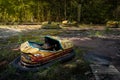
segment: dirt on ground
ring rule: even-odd
[[[73,42],[75,46],[79,47],[79,49],[83,49],[87,52],[92,52],[96,54],[106,56],[111,58],[112,60],[111,64],[113,64],[120,72],[120,64],[119,66],[120,60],[120,54],[119,56],[120,50],[120,38],[118,37],[114,38],[109,36],[106,36],[106,38],[96,37],[88,37],[78,36],[74,35],[74,37],[69,37],[71,36],[67,37],[67,36],[64,37],[72,41]]]
[[[120,35],[108,35],[101,38],[102,37],[92,37],[86,36],[88,33],[88,31],[86,31],[90,29],[88,29],[84,31],[87,32],[82,34],[80,33],[81,29],[73,28],[75,30],[69,29],[71,30],[67,29],[65,30],[69,31],[66,35],[66,32],[64,35],[64,33],[59,36],[65,38],[66,38],[73,41],[73,42],[75,46],[86,50],[86,51],[90,51],[94,52],[98,54],[104,55],[112,58],[112,65],[113,63],[120,72],[120,68],[119,61],[120,63],[120,58],[118,54],[120,47]],[[10,29],[0,28],[0,39],[2,36],[2,38],[7,36],[8,37],[9,37],[15,34],[16,35],[18,35],[21,30],[25,30],[25,28],[21,26],[20,25],[19,29],[11,28]],[[37,25],[39,26],[34,26],[36,27],[32,28],[33,29],[31,30],[36,29],[40,28],[40,25]],[[26,30],[30,30],[27,27],[26,25]]]
[[[0,25],[0,38],[7,38],[15,35],[19,35],[21,33],[28,31],[35,30],[41,28],[41,25]]]

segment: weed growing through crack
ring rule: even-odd
[[[111,33],[111,32],[110,28],[106,27],[104,32],[107,34]]]
[[[22,43],[22,35],[19,34],[18,37],[18,44]]]

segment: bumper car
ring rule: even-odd
[[[20,47],[21,55],[12,62],[13,66],[19,69],[19,70],[30,71],[36,71],[42,68],[46,68],[50,66],[56,62],[62,62],[72,59],[75,55],[75,53],[73,49],[73,45],[72,42],[66,39],[62,39],[58,37],[52,36],[45,36],[45,40],[44,43],[39,43],[35,42],[27,41],[23,43],[22,43]]]

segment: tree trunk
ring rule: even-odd
[[[66,0],[64,2],[64,16],[66,21],[66,16],[67,12],[66,7],[67,5]]]
[[[78,7],[78,23],[80,23],[81,17],[81,5],[83,4],[79,4]]]

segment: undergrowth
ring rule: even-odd
[[[0,78],[2,80],[2,79],[4,80],[23,80],[21,79],[28,80],[87,80],[88,78],[85,74],[88,70],[89,72],[89,67],[87,63],[83,60],[82,55],[84,54],[84,50],[83,50],[78,47],[76,47],[75,49],[76,55],[77,56],[73,59],[67,62],[61,63],[57,62],[51,66],[46,69],[41,70],[37,72],[17,72],[16,69],[10,66],[7,66],[7,67],[4,71],[0,73],[0,77],[3,77],[1,78],[3,79]],[[10,76],[12,77],[9,77]]]
[[[89,64],[85,62],[83,58],[83,53],[84,55],[85,50],[80,49],[79,47],[75,47],[74,49],[76,53],[76,55],[74,59],[73,60],[60,64],[62,63],[57,63],[47,69],[38,71],[39,72],[24,72],[20,73],[16,71],[17,70],[13,68],[13,67],[9,65],[10,62],[20,55],[20,51],[14,51],[11,49],[16,48],[16,45],[19,45],[17,46],[18,48],[20,44],[28,40],[38,42],[43,41],[43,36],[46,35],[51,35],[55,36],[61,34],[61,33],[65,33],[65,31],[59,30],[46,30],[42,29],[41,31],[39,30],[34,31],[23,34],[17,35],[19,36],[14,36],[7,39],[6,38],[5,46],[4,44],[1,51],[0,49],[0,55],[1,57],[0,62],[4,61],[8,62],[7,63],[1,66],[0,67],[0,77],[3,77],[1,78],[0,79],[1,80],[23,80],[21,79],[28,80],[87,80],[88,77],[85,74],[86,72],[90,70],[88,65]],[[97,33],[97,35],[99,34],[101,33]],[[0,44],[2,44],[1,42]],[[9,77],[10,76],[12,77]]]

